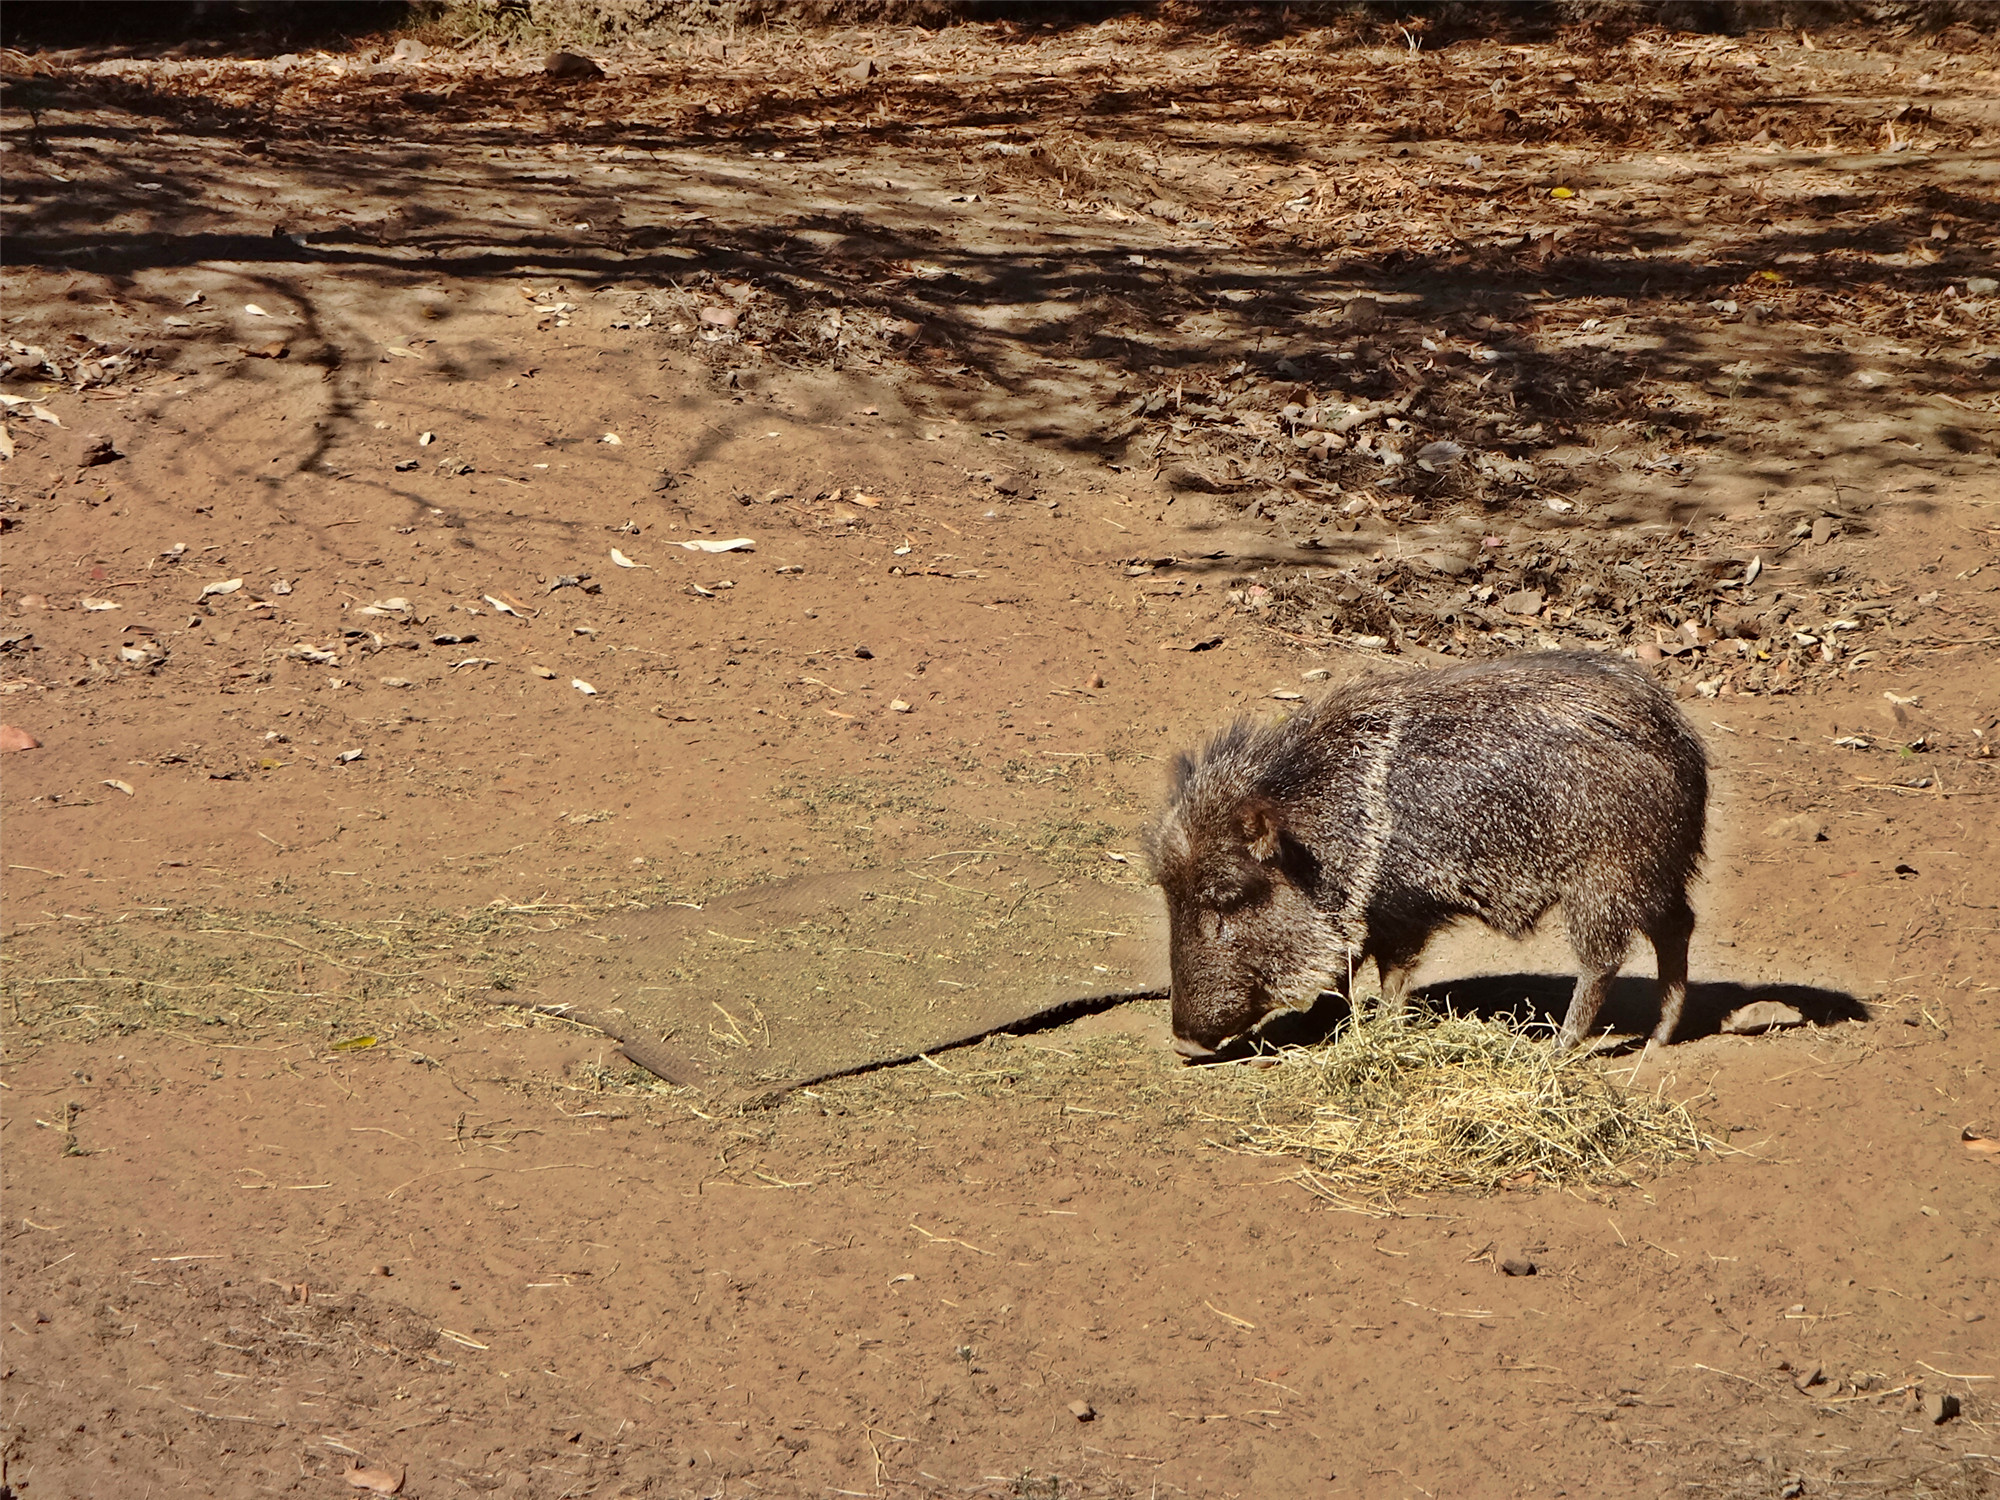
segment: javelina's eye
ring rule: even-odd
[[[1232,878],[1226,881],[1219,881],[1209,887],[1202,895],[1202,903],[1206,908],[1225,913],[1234,912],[1265,898],[1269,889],[1268,881]]]

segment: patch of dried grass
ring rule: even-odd
[[[1347,1027],[1327,1044],[1279,1052],[1272,1067],[1228,1069],[1226,1087],[1252,1104],[1250,1117],[1237,1120],[1236,1150],[1301,1159],[1303,1184],[1331,1198],[1392,1198],[1446,1190],[1483,1192],[1532,1182],[1627,1181],[1633,1169],[1692,1158],[1707,1141],[1686,1104],[1619,1083],[1584,1051],[1557,1056],[1547,1042],[1499,1021],[1447,1016],[1401,1023],[1375,1017]]]

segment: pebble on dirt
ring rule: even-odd
[[[112,463],[124,457],[111,438],[100,434],[86,436],[79,460],[79,466],[86,468]]]
[[[1790,1005],[1774,1001],[1756,1001],[1730,1012],[1722,1021],[1719,1029],[1725,1034],[1740,1035],[1756,1035],[1770,1030],[1804,1024],[1805,1019],[1801,1012]]]
[[[41,742],[35,736],[13,725],[0,724],[0,752],[23,751],[41,747]]]
[[[1534,1260],[1519,1250],[1506,1250],[1497,1257],[1497,1263],[1502,1273],[1509,1277],[1525,1277],[1537,1274],[1537,1266]]]
[[[356,1465],[343,1472],[342,1476],[351,1487],[385,1495],[399,1494],[403,1487],[406,1472],[400,1469],[392,1472],[384,1468]]]
[[[1764,837],[1778,841],[1806,843],[1826,842],[1829,836],[1828,826],[1824,820],[1811,814],[1802,813],[1775,820],[1764,829]]]
[[[1934,1425],[1940,1425],[1957,1417],[1961,1408],[1960,1399],[1955,1395],[1943,1392],[1934,1392],[1926,1395],[1923,1402],[1922,1411],[1927,1421]]]
[[[1078,1422],[1087,1423],[1095,1419],[1096,1415],[1095,1408],[1086,1400],[1077,1400],[1068,1403],[1068,1409]]]

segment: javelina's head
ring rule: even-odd
[[[1223,754],[1232,736],[1225,735],[1199,764],[1184,755],[1176,760],[1169,805],[1149,833],[1147,850],[1153,877],[1166,895],[1171,943],[1172,1028],[1176,1050],[1191,1060],[1205,1059],[1275,1010],[1307,1007],[1346,964],[1350,950],[1310,897],[1318,867],[1312,852],[1288,828],[1283,806],[1268,795],[1245,789]]]

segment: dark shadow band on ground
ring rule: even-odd
[[[1574,978],[1558,974],[1510,973],[1459,978],[1431,983],[1414,992],[1415,1011],[1485,1020],[1503,1020],[1517,1027],[1553,1032],[1562,1020],[1574,988]],[[1691,982],[1676,1041],[1682,1043],[1721,1034],[1723,1019],[1753,1002],[1770,1001],[1793,1007],[1807,1026],[1822,1027],[1874,1019],[1874,1013],[1864,1000],[1845,992],[1804,984],[1713,980]],[[1324,1043],[1353,1016],[1347,998],[1331,993],[1322,996],[1309,1010],[1276,1016],[1257,1032],[1255,1045],[1241,1042],[1223,1051],[1214,1061],[1235,1061],[1259,1051]],[[1608,1050],[1616,1053],[1641,1044],[1658,1019],[1655,981],[1639,975],[1616,979],[1599,1018],[1599,1033],[1620,1039]]]

